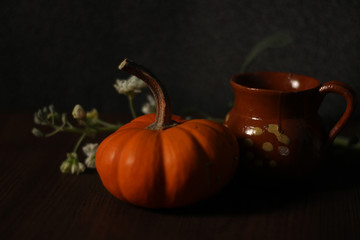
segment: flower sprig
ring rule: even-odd
[[[114,83],[114,87],[118,93],[123,94],[128,96],[129,103],[129,107],[133,118],[136,118],[136,114],[134,109],[133,102],[134,97],[139,93],[141,93],[143,88],[146,88],[147,85],[140,79],[135,76],[131,76],[127,79],[117,79],[115,85]]]
[[[341,136],[338,136],[334,139],[333,146],[347,150],[355,150],[359,151],[360,149],[360,136],[358,135],[353,135],[349,137],[343,136],[339,135]]]
[[[84,151],[88,156],[91,155],[91,159],[85,161],[85,165],[79,162],[78,155],[77,153],[79,148],[85,137],[103,132],[111,132],[117,130],[122,124],[112,124],[104,121],[99,118],[97,109],[86,112],[81,105],[77,104],[73,109],[72,114],[73,118],[78,122],[76,126],[68,120],[66,113],[57,113],[53,105],[39,109],[34,115],[34,122],[39,125],[45,126],[52,129],[52,131],[45,133],[37,128],[33,128],[32,132],[35,136],[42,137],[50,137],[60,132],[67,132],[80,134],[80,137],[74,147],[72,152],[68,153],[65,161],[61,164],[60,169],[63,173],[79,174],[85,171],[85,166],[89,168],[94,168],[95,166],[94,162],[95,150],[94,145],[90,145],[91,147],[84,147]],[[89,148],[93,149],[93,153],[89,153]]]
[[[52,129],[51,131],[45,132],[36,127],[31,130],[33,134],[38,137],[50,137],[62,132],[74,133],[80,135],[72,151],[66,154],[66,159],[60,164],[60,170],[62,173],[75,174],[79,174],[85,171],[86,168],[95,168],[95,156],[98,145],[98,143],[89,143],[83,146],[82,150],[86,157],[85,161],[80,163],[78,152],[82,143],[87,136],[94,136],[100,133],[107,132],[113,132],[122,126],[122,124],[115,124],[109,123],[100,119],[97,109],[93,109],[89,111],[85,111],[81,105],[78,104],[73,107],[72,114],[73,120],[76,121],[76,125],[69,120],[66,113],[57,113],[53,105],[48,106],[38,110],[34,115],[34,120],[35,124]],[[127,79],[117,79],[114,86],[117,92],[127,96],[129,101],[129,108],[134,119],[136,116],[133,104],[133,100],[136,95],[142,92],[142,89],[146,87],[146,84],[141,80],[133,76],[132,76]],[[156,111],[155,100],[150,96],[147,97],[148,102],[144,103],[142,107],[142,111],[144,114],[153,113]]]

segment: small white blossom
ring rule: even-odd
[[[86,113],[82,106],[78,104],[76,106],[75,104],[74,110],[73,108],[72,114],[75,120],[76,119],[82,119],[86,117]]]
[[[85,154],[87,157],[85,161],[85,165],[89,168],[95,168],[95,159],[96,151],[98,147],[98,144],[96,143],[87,143],[82,149]]]
[[[43,125],[47,125],[50,123],[50,119],[55,117],[57,114],[54,109],[54,107],[55,106],[51,105],[47,107],[43,107],[43,109],[39,109],[34,115],[34,122],[37,124]]]
[[[85,171],[86,168],[84,164],[78,161],[78,158],[76,153],[68,153],[67,155],[67,159],[62,163],[60,167],[60,171],[63,173],[77,174],[77,175]]]
[[[66,173],[70,172],[71,164],[69,161],[64,161],[60,166],[60,170],[62,173]]]
[[[155,100],[152,95],[147,95],[147,99],[148,101],[142,105],[142,107],[141,111],[145,114],[155,113],[156,111],[156,105]]]
[[[44,135],[39,129],[35,128],[33,128],[32,131],[33,135],[37,136],[38,137],[43,137]]]
[[[146,87],[147,86],[145,82],[135,76],[132,76],[125,80],[117,79],[115,84],[114,85],[115,89],[119,92],[117,93],[128,95],[133,97],[134,96],[138,93],[141,93],[142,89]]]
[[[80,162],[76,163],[78,164],[73,164],[71,167],[71,174],[75,174],[77,175],[85,171],[86,168],[84,164]]]

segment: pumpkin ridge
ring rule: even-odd
[[[166,163],[165,163],[167,155],[171,148],[171,145],[170,147],[168,141],[163,140],[168,138],[166,134],[164,134],[164,131],[161,131],[159,135],[161,139],[161,149],[162,155],[161,153],[162,158],[161,160],[163,173],[163,177],[162,175],[164,185],[163,186],[164,205],[162,206],[173,205],[174,201],[173,199],[177,199],[175,198],[177,197],[173,198],[171,195],[171,200],[164,200],[169,198],[168,191],[168,177],[165,170],[166,166],[165,168]],[[167,147],[164,147],[163,144],[165,144],[165,142]]]
[[[166,189],[167,185],[165,168],[164,163],[164,142],[163,135],[161,131],[159,131],[157,135],[158,140],[160,144],[159,149],[160,147],[159,152],[162,154],[159,154],[160,159],[158,161],[159,167],[161,167],[161,171],[160,182],[162,183],[161,196],[160,198],[161,200],[159,205],[161,206],[165,204],[164,203],[166,204]],[[158,202],[160,201],[155,201]]]
[[[224,140],[224,141],[231,142],[227,139],[229,138],[224,137],[223,132],[227,133],[231,135],[233,135],[228,128],[223,125],[217,123],[210,120],[200,119],[196,120],[196,122],[203,126],[205,126],[213,130],[216,134],[221,136]],[[235,136],[233,136],[234,138],[235,140]],[[191,121],[188,122],[191,123]],[[220,126],[215,126],[218,125]]]
[[[197,151],[201,150],[199,155],[202,157],[197,157],[196,160],[201,159],[199,160],[203,160],[205,156],[207,160],[209,157],[199,140],[199,139],[196,138],[191,131],[191,130],[186,129],[182,126],[186,125],[186,123],[182,124],[180,124],[176,129],[177,131],[181,131],[185,133],[185,135],[191,139],[193,143],[196,147]],[[203,194],[204,198],[210,194],[211,194],[211,172],[210,174],[209,169],[208,167],[206,171],[207,173],[207,181],[206,179],[207,184],[205,188],[201,189],[203,190]],[[208,163],[205,160],[198,165],[204,165],[204,166]]]
[[[161,141],[160,132],[146,129],[142,129],[134,134],[132,137],[127,140],[126,144],[122,146],[123,150],[118,158],[122,160],[119,164],[123,166],[117,166],[117,172],[120,176],[118,179],[118,184],[121,189],[123,189],[124,198],[129,202],[136,203],[143,207],[145,203],[149,207],[155,208],[161,206],[165,199],[164,198],[164,171]],[[150,169],[157,170],[154,172],[142,169],[141,171],[145,174],[146,178],[138,178],[132,167],[139,168],[140,165],[146,166]],[[144,182],[140,185],[145,186],[136,191],[131,188],[133,181],[138,181],[140,180]],[[126,168],[126,161],[131,158],[135,158],[134,162],[130,168]],[[134,178],[132,179],[126,174],[120,175],[127,170],[131,172]],[[142,149],[150,149],[150,151],[142,151]],[[134,149],[132,154],[130,149]]]
[[[201,141],[192,133],[193,129],[190,128],[189,123],[188,121],[187,124],[183,124],[179,129],[181,129],[186,132],[187,132],[189,136],[190,135],[192,139],[196,140],[197,145],[199,145],[202,151],[205,155],[208,158],[206,159],[211,159],[211,158],[208,154],[204,149],[204,146],[200,143]]]
[[[127,202],[130,202],[123,192],[120,181],[122,179],[121,176],[121,171],[119,171],[119,166],[121,162],[122,161],[123,161],[122,155],[125,148],[126,150],[127,145],[129,145],[130,139],[135,137],[137,135],[141,134],[141,132],[135,132],[135,134],[129,136],[131,137],[123,142],[125,142],[125,143],[122,147],[118,147],[118,151],[116,152],[117,160],[113,169],[111,170],[114,171],[115,171],[115,177],[117,184],[116,184],[119,191],[122,199]],[[122,139],[124,132],[130,131],[128,132],[130,132],[134,130],[138,130],[135,128],[129,128],[125,129],[121,129],[121,131],[118,131],[118,134],[122,133],[121,136]],[[132,133],[127,133],[130,134],[131,134]],[[120,178],[119,176],[120,174]]]
[[[107,138],[100,144],[99,149],[100,150],[99,155],[97,153],[96,159],[100,159],[102,160],[97,160],[98,164],[97,169],[100,176],[102,179],[103,174],[107,174],[108,173],[103,173],[103,161],[104,163],[103,156],[103,152],[107,152],[109,149],[113,147],[114,138],[115,139],[119,137],[119,135],[124,136],[124,133],[127,129],[124,130],[120,129],[122,131],[117,131],[112,134]],[[113,173],[115,181],[117,181],[119,177],[118,178],[118,173],[117,168],[119,163],[120,162],[112,157],[114,159],[110,160],[112,161],[112,164],[116,165],[111,170]],[[122,199],[126,200],[118,184],[111,184],[116,186],[115,190],[119,194],[113,194],[116,196],[121,199]],[[112,155],[118,156],[120,148],[116,148],[116,152]],[[125,143],[127,142],[124,139]],[[130,134],[132,133],[127,133]]]
[[[212,160],[211,164],[216,163],[217,165],[216,169],[224,165],[221,161],[225,160],[227,155],[231,156],[230,160],[231,159],[236,156],[237,156],[238,152],[236,151],[231,151],[229,152],[224,149],[214,149],[213,152],[214,156],[208,155],[211,153],[206,150],[206,147],[212,138],[216,139],[216,142],[222,142],[227,149],[235,147],[235,149],[238,149],[236,143],[237,145],[236,139],[233,135],[229,133],[228,129],[226,127],[219,124],[219,128],[216,127],[217,123],[207,120],[201,119],[199,120],[191,120],[182,125],[181,128],[187,128],[190,132],[195,124],[196,125],[206,128],[207,132],[211,131],[210,137],[206,138],[205,136],[205,142],[199,141],[199,143],[204,143],[203,149],[206,154],[208,158]],[[233,137],[233,142],[223,136],[225,132],[229,134]],[[235,161],[231,160],[235,164],[232,164],[233,172],[235,172],[237,165]],[[227,178],[222,181],[225,183],[229,181],[231,177]],[[221,159],[219,159],[219,152],[224,154],[221,154]],[[199,136],[203,135],[198,131]],[[223,173],[224,169],[219,172]],[[219,140],[219,135],[221,137]]]
[[[123,179],[121,176],[121,170],[119,170],[119,165],[125,160],[127,160],[122,157],[124,150],[125,149],[127,149],[132,141],[130,140],[135,139],[135,137],[138,135],[142,135],[143,133],[142,131],[138,131],[138,129],[136,128],[128,128],[126,129],[120,129],[119,133],[123,133],[129,131],[134,131],[135,129],[135,134],[132,135],[126,140],[124,145],[118,148],[119,150],[116,155],[119,160],[117,161],[116,162],[115,166],[113,169],[114,172],[115,170],[116,176],[117,186],[122,196],[122,199],[127,202],[131,202],[126,194],[121,190],[127,188],[123,188],[122,185],[121,179]]]

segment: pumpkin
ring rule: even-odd
[[[121,200],[143,207],[154,208],[168,208],[188,205],[207,198],[222,189],[228,182],[234,174],[238,163],[238,145],[236,139],[226,127],[213,121],[202,119],[185,121],[178,116],[171,115],[170,102],[164,87],[149,71],[139,65],[126,59],[121,64],[119,68],[145,81],[154,95],[157,106],[156,114],[143,115],[126,124],[105,139],[98,147],[95,161],[97,170],[104,186],[110,193]]]

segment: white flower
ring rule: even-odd
[[[96,151],[98,147],[98,144],[96,143],[87,143],[82,149],[85,154],[87,157],[85,161],[85,165],[89,168],[95,168],[95,159]]]
[[[43,109],[39,109],[34,115],[34,122],[37,124],[43,125],[47,125],[51,122],[49,121],[52,117],[53,119],[57,114],[54,109],[54,107],[55,106],[51,105],[47,107],[43,107]]]
[[[33,135],[35,135],[37,137],[42,137],[45,135],[39,130],[40,129],[34,128],[32,130]]]
[[[62,173],[66,173],[70,172],[71,164],[69,161],[64,161],[60,166],[60,170]]]
[[[147,86],[145,82],[135,76],[132,76],[125,80],[123,80],[117,79],[115,84],[114,85],[115,89],[119,92],[118,93],[127,95],[132,96],[132,97],[141,92],[141,90]]]
[[[156,105],[155,100],[152,95],[147,95],[147,100],[149,101],[144,104],[143,105],[141,111],[145,114],[155,113],[156,111]]]
[[[75,104],[74,110],[73,108],[72,114],[75,120],[76,119],[82,119],[86,117],[86,113],[82,106],[78,104],[76,106]]]
[[[86,168],[84,164],[78,161],[78,158],[76,153],[68,153],[67,155],[67,159],[62,163],[60,167],[60,171],[63,173],[77,174],[77,175],[85,171]]]
[[[77,162],[77,164],[73,164],[71,167],[71,174],[75,174],[77,175],[85,171],[86,168],[84,164],[80,162]]]

